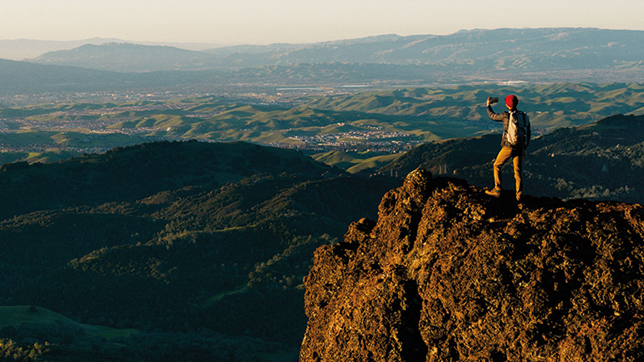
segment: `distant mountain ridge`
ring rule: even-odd
[[[644,37],[644,31],[627,31],[584,28],[543,28],[541,29],[509,29],[461,31],[450,35],[422,35],[406,36],[388,35],[305,45],[279,54],[281,59],[293,62],[317,62],[321,61],[366,62],[394,64],[440,64],[461,63],[466,64],[470,61],[493,61],[500,68],[524,68],[534,66],[539,57],[578,57],[588,62],[587,56],[602,56],[601,51],[611,47],[612,52],[619,50],[626,61],[641,61],[641,50],[636,46]],[[523,56],[535,58],[526,63],[511,64],[508,60],[521,60]],[[214,53],[225,50],[223,48],[210,51]],[[630,51],[622,51],[628,47],[632,47]]]
[[[35,58],[49,52],[53,52],[63,50],[69,50],[90,44],[93,45],[99,45],[109,43],[128,43],[148,45],[167,46],[171,46],[188,50],[199,50],[210,49],[215,45],[210,43],[188,43],[166,42],[138,42],[130,41],[114,38],[106,38],[96,37],[88,39],[68,41],[57,41],[24,39],[6,39],[0,40],[0,59],[15,60],[22,60]]]
[[[84,45],[91,44],[98,45],[111,42],[122,42],[122,40],[111,38],[103,38],[98,37],[89,39],[73,41],[52,41],[42,40],[22,39],[0,40],[0,59],[15,60],[21,60],[34,58],[48,52],[73,49]]]
[[[587,28],[543,28],[539,29],[509,29],[461,31],[450,35],[423,35],[405,36],[389,35],[300,45],[278,44],[267,46],[241,46],[212,49],[205,51],[214,57],[202,64],[204,68],[219,69],[229,69],[269,65],[333,62],[447,66],[455,70],[531,70],[602,69],[618,67],[634,67],[641,69],[643,65],[644,51],[639,45],[644,41],[644,31],[610,30]],[[90,52],[76,53],[69,51],[59,51],[55,55],[45,54],[33,61],[43,63],[80,66],[114,71],[113,66],[108,66],[102,62],[95,62],[97,57],[107,59],[103,50],[99,46]],[[135,59],[151,49],[142,46],[128,48],[130,59]],[[83,56],[94,53],[93,57],[83,60]],[[186,60],[183,66],[190,68],[190,60]],[[165,49],[169,57],[173,54],[171,49]],[[126,71],[139,71],[135,67]],[[124,58],[117,61],[123,63]]]
[[[185,68],[193,70],[206,66],[211,62],[212,56],[204,53],[167,46],[154,46],[111,42],[99,45],[88,44],[71,50],[63,50],[47,53],[32,60],[36,63],[72,66],[102,70],[122,72],[145,72],[169,70],[181,70]]]

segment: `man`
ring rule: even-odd
[[[516,184],[516,198],[518,202],[522,201],[523,190],[522,167],[525,150],[529,144],[531,133],[529,119],[525,112],[519,111],[516,108],[519,102],[518,98],[514,95],[508,95],[505,100],[508,111],[498,114],[494,112],[491,106],[494,103],[492,98],[488,98],[487,103],[487,109],[490,119],[496,121],[503,122],[504,128],[502,143],[501,144],[502,148],[498,155],[494,164],[494,189],[486,191],[487,194],[496,197],[500,197],[502,188],[501,179],[501,170],[504,163],[511,159],[514,167],[514,176]]]

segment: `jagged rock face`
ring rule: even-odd
[[[462,181],[453,179],[433,179],[429,172],[417,169],[408,176],[403,186],[386,194],[380,205],[378,223],[365,219],[351,225],[342,243],[320,247],[315,254],[315,263],[306,280],[305,308],[309,321],[300,356],[300,361],[451,361],[455,360],[528,361],[631,361],[644,359],[644,209],[639,205],[529,198],[519,206],[510,194],[495,200]]]

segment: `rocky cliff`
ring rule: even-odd
[[[305,305],[309,325],[301,348],[300,361],[542,361],[634,361],[644,359],[644,209],[638,205],[526,197],[525,204],[517,205],[511,194],[498,199],[489,198],[482,190],[455,179],[435,178],[427,171],[417,170],[408,175],[403,186],[386,194],[380,203],[378,222],[363,219],[351,225],[342,243],[317,249],[313,267],[305,281],[306,288]]]

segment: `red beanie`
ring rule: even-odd
[[[516,108],[519,102],[518,98],[514,95],[509,95],[505,98],[506,104],[507,106],[512,109]]]

